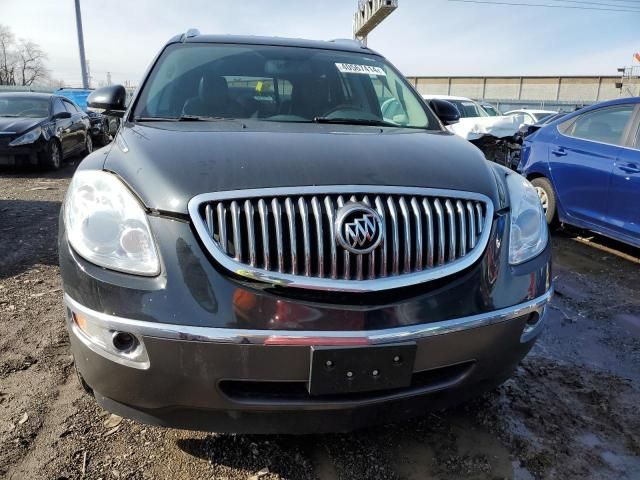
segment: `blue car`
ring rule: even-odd
[[[549,224],[566,223],[598,233],[640,248],[640,96],[614,100],[587,107],[557,119],[525,138],[519,170],[535,187],[541,200]]]
[[[110,136],[114,134],[117,127],[113,125],[109,118],[99,113],[88,110],[87,99],[93,90],[89,89],[71,88],[60,88],[54,94],[65,97],[71,100],[84,111],[88,114],[91,125],[90,132],[94,144],[102,146],[110,142]]]

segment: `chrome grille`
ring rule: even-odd
[[[486,245],[493,216],[493,208],[489,197],[474,193],[415,188],[364,186],[327,186],[233,191],[195,196],[189,204],[189,211],[195,226],[208,250],[221,265],[239,275],[275,284],[328,290],[373,291],[409,285],[445,276],[467,267],[480,257]],[[350,202],[362,203],[374,209],[382,217],[385,233],[383,242],[369,254],[352,254],[336,242],[335,223],[337,210]]]

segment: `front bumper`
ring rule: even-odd
[[[40,155],[44,152],[46,144],[39,141],[35,143],[22,146],[12,147],[0,147],[0,165],[12,166],[33,165],[37,165],[39,162]]]
[[[156,277],[138,277],[102,269],[82,259],[69,247],[63,221],[60,225],[59,250],[72,348],[78,370],[101,405],[117,414],[152,424],[217,432],[292,433],[343,431],[423,413],[426,409],[450,406],[504,381],[532,346],[544,323],[544,308],[551,295],[551,245],[537,257],[516,267],[508,264],[509,214],[497,213],[484,256],[468,269],[446,278],[406,288],[367,294],[301,291],[250,282],[221,272],[206,253],[189,223],[176,218],[148,216],[162,262],[162,273]],[[305,391],[309,376],[311,344],[348,344],[354,342],[378,345],[412,341],[417,345],[411,385],[401,389],[329,396],[311,396]],[[79,313],[109,328],[135,334],[145,346],[149,364],[135,367],[106,356],[83,339],[74,326],[70,312]]]
[[[160,324],[117,317],[88,309],[66,295],[67,317],[73,351],[78,369],[102,406],[115,413],[147,423],[172,427],[223,432],[270,433],[301,433],[351,430],[374,423],[388,422],[458,403],[505,380],[529,350],[543,327],[546,306],[552,295],[550,291],[529,302],[495,312],[422,325],[370,331],[334,331],[324,332],[239,330]],[[373,345],[413,341],[417,346],[411,386],[394,390],[330,396],[310,396],[306,391],[310,368],[310,344],[328,344],[357,338]],[[140,339],[148,355],[149,364],[142,368],[133,368],[106,355],[82,333],[73,319],[74,314],[83,316],[110,330],[130,332]]]

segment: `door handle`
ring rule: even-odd
[[[635,164],[627,163],[629,164],[619,165],[618,166],[619,169],[626,173],[640,173],[640,167],[639,167]]]
[[[567,154],[568,153],[564,150],[565,149],[561,147],[559,148],[551,151],[552,154],[559,157],[562,156],[566,156]]]

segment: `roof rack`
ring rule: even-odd
[[[340,39],[335,39],[329,40],[329,42],[343,45],[347,46],[363,48],[363,49],[368,48],[359,40],[355,39],[343,38],[338,38]]]
[[[200,35],[200,31],[198,29],[194,28],[190,28],[182,35],[181,40],[183,42],[188,38],[192,38],[197,36]]]

